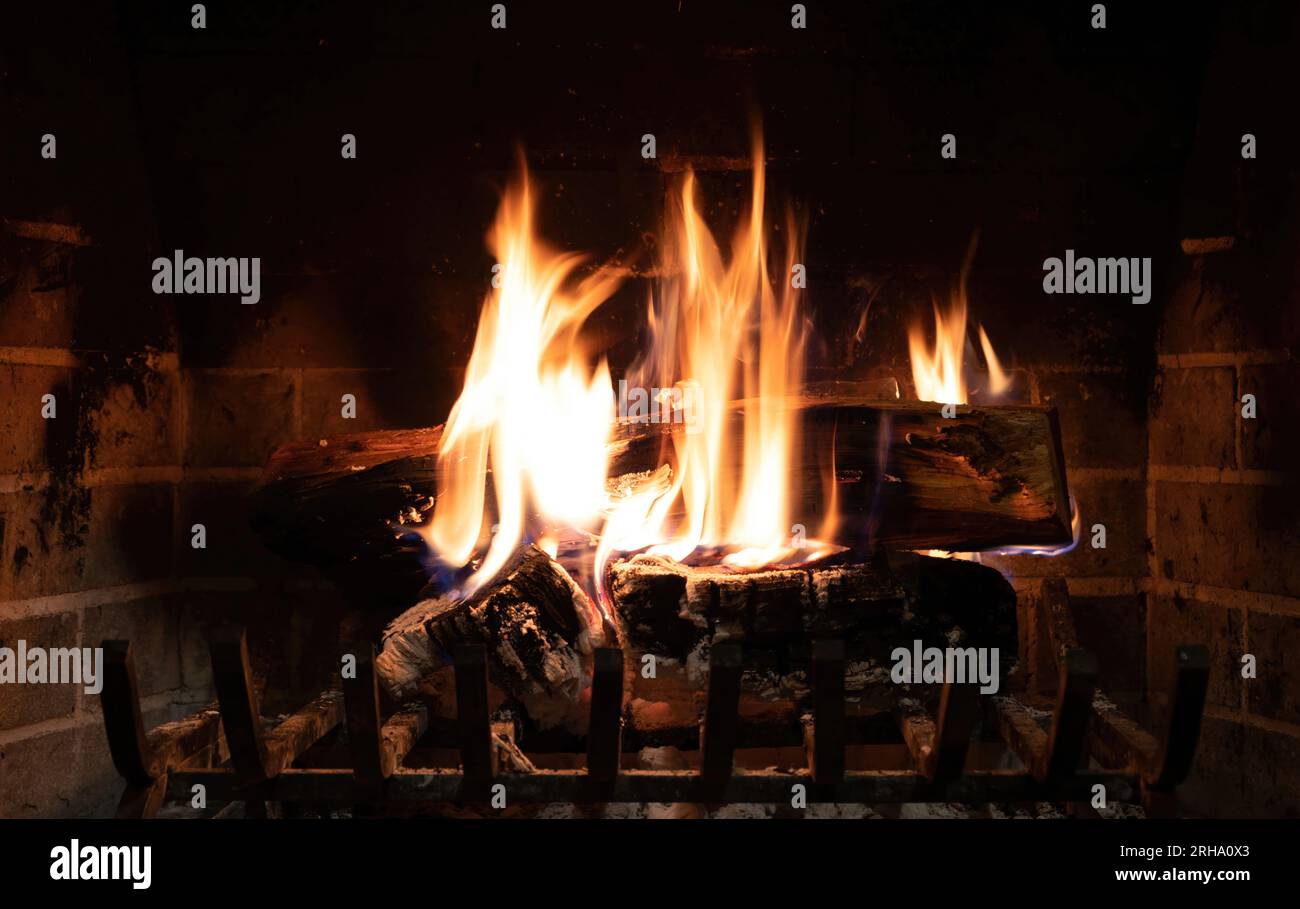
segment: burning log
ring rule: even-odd
[[[909,553],[881,554],[869,564],[844,564],[738,573],[718,568],[692,567],[644,554],[612,565],[607,575],[611,599],[622,620],[626,639],[632,647],[691,665],[702,660],[709,644],[724,641],[745,643],[751,665],[789,671],[816,638],[841,639],[865,686],[868,682],[886,682],[895,647],[969,647],[998,648],[1000,677],[1014,662],[1018,647],[1014,590],[996,570],[968,561],[920,556]]]
[[[285,444],[272,454],[259,485],[249,497],[251,525],[267,547],[285,558],[317,566],[339,585],[355,606],[390,615],[408,607],[429,579],[421,558],[423,543],[398,537],[402,523],[417,521],[430,504],[436,487],[436,457],[442,433],[442,426],[424,429],[383,431]]]
[[[871,544],[906,549],[980,550],[1009,545],[1058,545],[1071,541],[1070,511],[1055,411],[1047,407],[954,407],[946,418],[937,403],[885,404],[840,396],[799,398],[791,403],[801,412],[799,471],[791,478],[791,518],[814,531],[826,508],[824,471],[833,452],[839,520],[835,541],[848,545]],[[344,589],[365,590],[357,599],[391,612],[407,606],[426,580],[419,541],[400,537],[401,525],[423,521],[437,491],[437,456],[440,428],[369,433],[282,446],[273,455],[252,498],[253,525],[268,547],[286,557],[325,568]],[[628,488],[642,475],[672,460],[673,434],[688,431],[682,424],[636,424],[619,425],[609,446],[611,486]],[[741,452],[742,421],[738,409],[726,429],[734,438],[729,450]]]
[[[381,684],[394,701],[406,701],[418,693],[420,682],[448,664],[453,646],[480,642],[487,645],[491,679],[526,706],[535,720],[568,704],[576,704],[594,647],[603,641],[604,631],[593,623],[594,609],[589,599],[558,563],[534,546],[519,547],[501,571],[486,585],[462,600],[442,593],[424,598],[388,625],[383,635],[383,647],[374,664]]]
[[[826,514],[824,473],[833,463],[840,520],[835,542],[850,545],[868,542],[893,548],[975,551],[1010,545],[1060,545],[1072,541],[1071,518],[1056,415],[1053,408],[951,406],[947,412],[936,403],[870,403],[846,396],[803,396],[787,403],[800,414],[798,472],[791,480],[793,518],[811,529]],[[610,446],[612,483],[627,484],[627,476],[654,470],[672,448],[671,436],[686,431],[681,424],[634,424],[620,425]],[[733,439],[727,451],[742,453],[743,419],[738,404],[727,428]]]

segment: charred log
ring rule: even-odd
[[[997,683],[1001,688],[1015,664],[1018,645],[1014,591],[996,570],[971,562],[891,552],[869,562],[742,573],[683,565],[645,554],[614,564],[608,572],[608,588],[629,647],[662,661],[657,681],[636,683],[632,728],[656,743],[669,743],[689,727],[689,701],[683,708],[684,693],[700,689],[711,645],[722,640],[742,643],[746,651],[741,695],[754,721],[779,729],[796,723],[809,698],[809,654],[813,640],[831,637],[845,642],[848,661],[845,685],[851,710],[870,716],[890,709],[900,695],[928,702],[937,694],[937,686],[896,684],[891,676],[895,648],[991,648],[998,650]]]
[[[460,643],[482,643],[487,645],[491,681],[526,706],[550,703],[549,710],[562,709],[564,703],[576,704],[589,664],[592,648],[603,640],[603,628],[592,624],[592,603],[559,564],[534,546],[521,547],[489,583],[464,600],[433,592],[393,621],[384,632],[382,649],[376,660],[377,675],[386,692],[397,701],[407,700],[419,691],[420,682],[448,664],[450,650]],[[547,712],[540,708],[532,708],[534,716]]]

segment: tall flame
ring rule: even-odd
[[[428,541],[445,565],[466,567],[487,540],[487,552],[460,592],[471,593],[498,571],[536,517],[543,523],[585,528],[599,520],[605,501],[606,447],[615,410],[608,366],[584,354],[577,333],[591,312],[613,292],[618,280],[605,268],[582,280],[574,278],[581,256],[553,252],[534,236],[532,193],[526,175],[504,198],[488,243],[499,264],[496,280],[484,303],[462,393],[451,411],[440,445],[438,461],[440,479],[436,508],[426,531]],[[497,526],[487,527],[486,484],[490,467]]]
[[[591,312],[612,295],[620,279],[612,268],[598,268],[586,279],[576,277],[581,257],[554,252],[537,239],[527,175],[504,198],[488,244],[499,262],[499,278],[484,303],[462,393],[452,410],[439,449],[439,486],[436,507],[423,532],[442,566],[455,569],[465,596],[494,576],[521,540],[533,540],[553,554],[564,529],[595,531],[595,586],[600,593],[604,563],[615,552],[646,549],[680,560],[703,548],[738,569],[819,557],[834,548],[805,537],[801,524],[791,524],[790,482],[797,473],[798,412],[790,403],[802,384],[805,323],[799,308],[802,232],[791,216],[784,223],[783,262],[775,262],[766,242],[764,156],[756,138],[751,201],[725,254],[702,215],[695,177],[689,170],[671,196],[648,311],[650,347],[629,378],[637,387],[667,399],[678,422],[685,411],[690,423],[673,434],[660,468],[623,489],[609,489],[607,448],[616,411],[608,366],[584,351],[579,332]],[[825,533],[833,528],[836,498],[832,463],[829,469]]]
[[[783,268],[774,274],[765,236],[765,173],[762,146],[756,139],[750,208],[738,227],[726,258],[702,217],[694,175],[688,171],[670,203],[657,285],[650,308],[651,349],[633,375],[650,387],[685,385],[696,392],[695,424],[673,436],[675,470],[667,489],[632,494],[615,505],[598,558],[598,566],[611,551],[644,548],[680,561],[700,547],[728,547],[724,562],[738,568],[753,568],[788,557],[803,545],[792,533],[788,482],[796,465],[797,417],[788,400],[802,384],[805,333],[792,276],[801,257],[802,236],[792,217],[787,217]],[[739,448],[735,451],[728,425],[735,420],[743,421]],[[681,521],[668,520],[674,511],[685,512]]]

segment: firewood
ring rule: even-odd
[[[804,396],[786,401],[800,415],[796,473],[790,478],[792,520],[814,530],[826,513],[825,474],[833,462],[840,519],[835,541],[847,545],[870,544],[901,549],[985,550],[1010,545],[1057,545],[1071,542],[1071,517],[1055,409],[1029,406],[951,407],[925,403],[870,403],[844,396]],[[619,425],[610,446],[612,478],[654,470],[673,449],[672,437],[687,430],[680,423]],[[727,429],[733,440],[729,450],[738,456],[743,429],[742,402],[736,402]]]
[[[939,404],[869,402],[856,398],[807,396],[789,402],[801,413],[801,441],[792,482],[791,520],[815,533],[827,509],[824,476],[833,455],[840,520],[835,540],[849,546],[887,546],[902,549],[980,550],[1016,544],[1053,545],[1071,541],[1070,514],[1055,410],[1041,407],[954,407],[945,418]],[[284,445],[274,453],[250,502],[253,526],[267,546],[281,555],[321,567],[360,605],[391,613],[407,606],[426,580],[421,541],[402,531],[426,520],[437,492],[437,452],[441,431],[437,428],[370,433]],[[673,435],[687,430],[682,424],[634,424],[616,425],[609,448],[611,486],[630,486],[639,475],[673,462]],[[738,404],[726,430],[738,442],[743,428]]]
[[[608,589],[630,646],[687,664],[702,664],[707,647],[717,641],[738,641],[747,647],[747,664],[761,671],[767,661],[772,677],[798,666],[813,639],[838,638],[845,642],[850,662],[862,663],[861,671],[874,682],[887,682],[893,649],[921,642],[924,647],[997,647],[1002,675],[1014,664],[1017,647],[1015,592],[997,571],[973,562],[889,552],[866,564],[847,563],[741,573],[708,567],[692,567],[644,554],[612,564],[608,572]]]
[[[592,648],[603,642],[604,628],[592,622],[593,608],[589,599],[558,563],[534,546],[521,546],[492,581],[465,599],[432,592],[388,625],[384,632],[382,649],[375,662],[378,677],[387,694],[400,703],[416,695],[420,682],[448,663],[451,650],[456,644],[481,643],[487,645],[491,680],[527,707],[552,701],[575,704],[589,670]],[[529,711],[537,720],[538,706]]]

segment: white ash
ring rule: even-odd
[[[1109,819],[1145,819],[1147,815],[1144,809],[1141,805],[1125,802],[1112,801],[1101,807],[1095,809],[1102,818]]]
[[[941,803],[903,803],[899,809],[899,817],[906,819],[969,819],[978,815],[972,812],[971,807],[960,803],[939,802]]]
[[[890,682],[890,670],[872,660],[848,662],[845,669],[845,687],[847,692],[859,692],[871,687],[882,685]]]
[[[708,644],[707,640],[701,640],[687,656],[686,663],[686,674],[689,681],[695,684],[701,684],[707,680],[709,669]]]
[[[774,811],[774,806],[765,804],[751,803],[735,803],[728,805],[722,806],[708,813],[708,817],[716,819],[763,819],[772,818]]]

